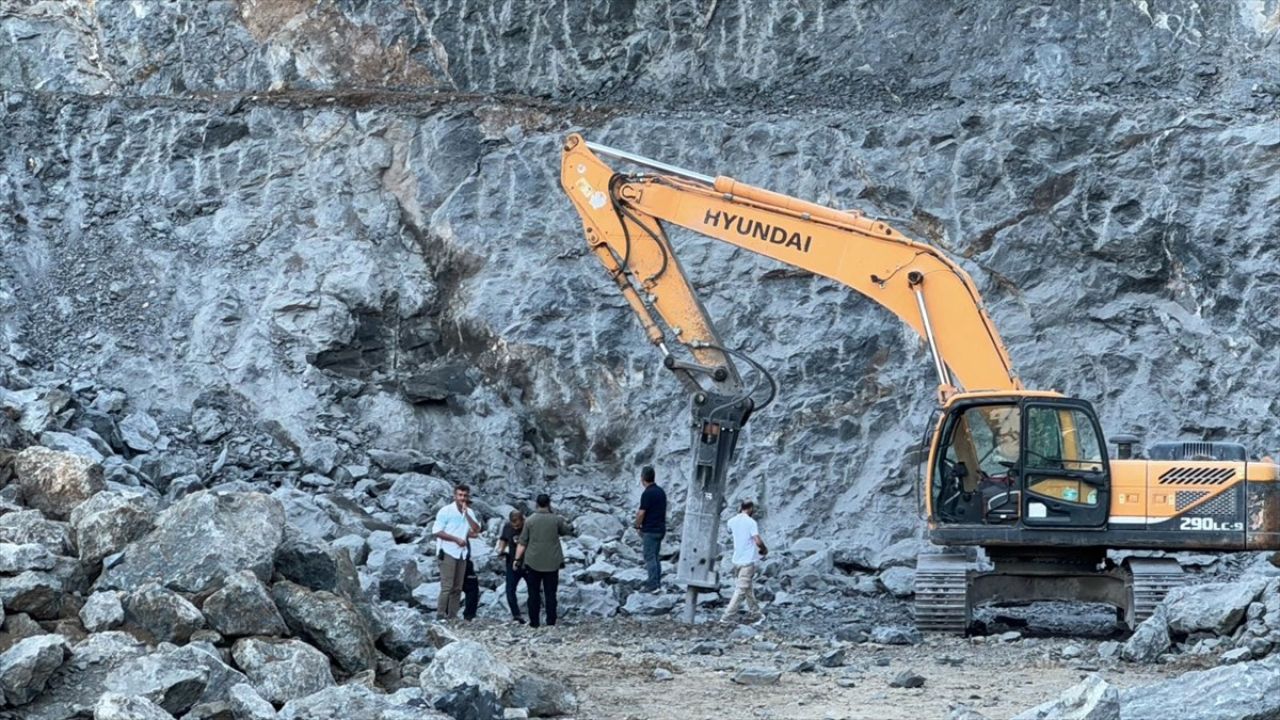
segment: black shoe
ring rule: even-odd
[[[522,625],[526,624],[526,620],[520,616],[513,616],[512,621]]]

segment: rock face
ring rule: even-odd
[[[506,2],[496,22],[480,23],[441,0],[409,3],[19,3],[1,17],[0,114],[0,217],[15,219],[0,229],[0,349],[16,357],[65,362],[138,398],[110,442],[135,457],[158,454],[173,417],[189,418],[196,441],[224,442],[245,418],[277,428],[310,470],[369,464],[361,448],[421,448],[436,461],[535,489],[547,472],[628,493],[635,463],[658,457],[662,478],[684,472],[683,396],[587,249],[554,169],[567,117],[593,140],[820,202],[891,218],[906,233],[949,250],[972,275],[1026,383],[1098,400],[1106,428],[1140,430],[1148,437],[1235,438],[1258,450],[1280,446],[1280,429],[1270,421],[1277,299],[1263,279],[1280,258],[1275,240],[1277,75],[1268,2],[1047,3],[1013,13],[999,0],[962,0],[930,14],[906,0],[866,4],[745,0],[702,12],[690,4]],[[756,416],[735,465],[736,493],[757,493],[770,510],[767,534],[824,537],[875,551],[912,539],[916,529],[905,450],[917,444],[934,395],[927,354],[896,318],[833,282],[709,242],[676,240],[728,347],[748,347],[784,388],[776,405]],[[928,51],[904,54],[865,37],[929,38]],[[48,402],[21,421],[43,432],[63,408]],[[224,471],[250,459],[251,450],[230,442]],[[617,110],[587,119],[572,110],[584,102]],[[683,485],[671,483],[672,507],[681,507]]]
[[[70,453],[60,452],[37,446],[28,448],[19,453],[14,462],[14,472],[26,503],[55,519],[66,519],[75,508],[105,487],[101,466],[89,459]]]
[[[98,589],[123,589],[136,587],[148,581],[159,580],[172,590],[194,593],[215,589],[229,576],[242,570],[250,570],[264,580],[270,578],[276,549],[282,539],[285,513],[278,502],[262,494],[199,492],[184,498],[161,514],[153,531],[127,546],[122,560],[104,571],[97,584]]]

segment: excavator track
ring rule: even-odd
[[[965,555],[956,553],[922,555],[918,557],[915,581],[915,619],[917,628],[922,632],[962,634],[967,631],[971,621],[971,610],[968,597],[968,576],[971,562]]]
[[[1184,584],[1185,576],[1180,565],[1174,558],[1129,558],[1125,562],[1130,581],[1130,605],[1125,619],[1131,629],[1150,617],[1163,599],[1171,590]]]

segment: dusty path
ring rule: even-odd
[[[537,630],[484,620],[458,629],[461,636],[480,640],[509,664],[560,678],[576,688],[581,705],[578,717],[584,720],[721,720],[730,718],[924,720],[946,717],[952,703],[964,702],[993,720],[1006,718],[1051,698],[1096,670],[1121,687],[1157,681],[1189,669],[1185,666],[1136,666],[1098,660],[1098,640],[1073,638],[1032,638],[1000,643],[997,639],[932,638],[917,646],[832,643],[826,639],[762,628],[759,637],[730,640],[731,627],[718,625],[688,627],[665,619],[646,621],[614,619]],[[750,667],[783,670],[780,682],[770,686],[743,686],[730,681],[738,670]],[[838,647],[847,648],[844,666],[794,673],[795,665]],[[890,689],[889,680],[908,668],[927,678],[923,689]],[[1062,658],[1063,650],[1073,644],[1081,653],[1076,659]],[[702,654],[694,649],[720,648],[724,654]],[[654,672],[661,668],[671,675],[659,680]]]

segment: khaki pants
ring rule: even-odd
[[[756,564],[750,564],[735,567],[735,591],[724,613],[724,618],[728,619],[737,613],[740,605],[745,602],[748,611],[754,614],[759,612],[759,606],[753,591],[753,580],[756,569]]]
[[[438,614],[441,619],[453,619],[458,615],[466,573],[466,558],[454,558],[446,554],[440,558],[440,574],[441,586],[438,601]]]

